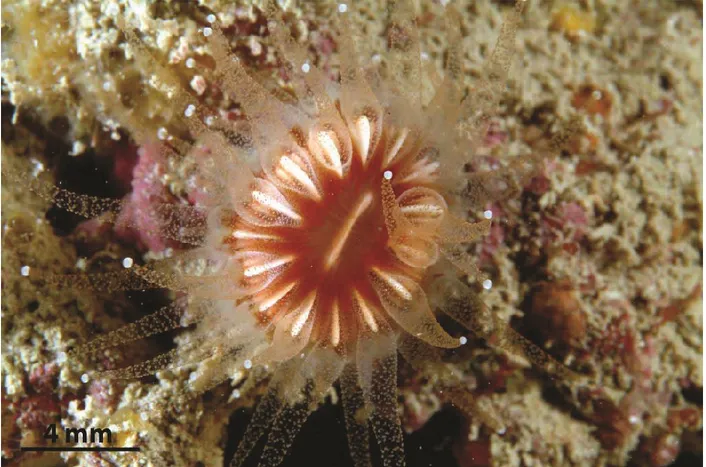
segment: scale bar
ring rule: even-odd
[[[36,452],[138,452],[142,449],[139,447],[21,447],[21,451]]]

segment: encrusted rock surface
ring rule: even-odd
[[[485,207],[494,214],[492,231],[475,252],[494,283],[485,302],[519,331],[584,378],[579,381],[554,380],[534,370],[522,357],[506,356],[469,335],[468,344],[446,357],[467,378],[469,395],[505,424],[505,433],[494,433],[473,414],[441,447],[413,438],[435,460],[434,450],[455,453],[459,465],[669,465],[679,457],[684,464],[700,460],[702,368],[702,28],[700,2],[655,5],[588,1],[579,5],[529,2],[517,35],[517,54],[506,94],[477,160],[484,166],[502,165],[514,155],[545,151],[548,156],[542,170],[517,198]],[[60,216],[23,186],[4,179],[2,198],[3,217],[2,292],[3,459],[22,466],[62,461],[73,465],[134,464],[141,458],[156,465],[222,465],[224,452],[232,453],[238,426],[228,427],[231,412],[251,405],[261,391],[260,379],[244,376],[172,411],[159,410],[188,372],[162,372],[151,380],[82,383],[88,363],[65,358],[64,350],[152,311],[164,296],[115,294],[32,280],[32,269],[50,274],[120,270],[123,257],[164,255],[164,249],[180,247]],[[286,97],[288,86],[256,2],[206,1],[174,4],[116,0],[104,1],[17,0],[3,3],[3,164],[43,176],[82,192],[82,179],[66,175],[74,167],[94,167],[109,187],[94,194],[124,194],[132,186],[136,209],[155,195],[185,200],[198,195],[190,183],[188,162],[149,161],[151,145],[139,150],[129,141],[137,130],[157,141],[185,132],[175,118],[186,110],[172,106],[169,86],[134,56],[117,24],[131,23],[150,52],[195,97],[234,121],[240,118],[238,108],[221,94],[202,29],[213,12],[233,39],[232,47],[262,81],[275,80],[274,90]],[[38,444],[47,424],[110,427],[124,445],[145,445],[145,454],[20,454],[18,446]],[[486,0],[461,8],[464,62],[469,87],[492,49],[507,5]],[[335,76],[338,61],[330,21],[318,2],[287,3],[287,21],[298,40],[307,44],[313,62]],[[443,405],[433,368],[427,375],[402,367],[399,408],[407,431],[419,430]],[[381,0],[358,3],[354,23],[362,36],[363,58],[375,64],[383,50],[387,13]],[[416,1],[423,42],[423,62],[438,73],[447,47],[439,6]],[[102,365],[125,364],[175,344],[172,336],[127,349],[108,351]],[[578,115],[585,127],[559,155],[549,153],[549,134]],[[305,429],[297,443],[316,448]],[[29,278],[20,274],[30,264]]]

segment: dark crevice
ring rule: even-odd
[[[304,465],[311,467],[352,467],[353,463],[349,453],[342,407],[327,402],[311,414],[299,433],[281,465],[283,467],[296,467]],[[462,414],[452,407],[444,407],[432,416],[422,428],[410,434],[405,434],[405,450],[406,464],[410,467],[457,467],[458,463],[454,456],[454,447],[459,443],[465,422]],[[252,415],[252,410],[239,409],[232,414],[227,431],[228,438],[224,451],[224,466],[228,466],[243,436]],[[264,435],[244,463],[242,467],[254,467],[258,465],[268,436]],[[373,466],[383,465],[371,430],[370,435],[371,444],[370,449]]]

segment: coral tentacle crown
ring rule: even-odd
[[[437,260],[439,253],[434,237],[447,211],[446,203],[435,187],[438,163],[425,155],[434,151],[406,128],[397,129],[376,115],[376,128],[369,117],[361,115],[340,131],[313,129],[305,139],[301,132],[292,131],[291,146],[274,159],[271,169],[258,174],[249,185],[249,197],[236,204],[231,216],[222,216],[227,235],[223,239],[224,245],[239,262],[241,273],[240,286],[252,296],[253,311],[261,321],[276,324],[275,337],[297,342],[298,353],[308,340],[340,349],[349,348],[359,334],[388,332],[397,327],[398,314],[412,313],[412,301],[427,301],[418,284],[426,268]],[[400,212],[407,227],[393,230],[394,219],[385,216],[389,211]]]

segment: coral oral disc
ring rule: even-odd
[[[408,284],[420,281],[427,267],[438,259],[438,251],[434,237],[437,228],[447,209],[445,201],[433,188],[434,164],[413,149],[423,147],[409,129],[382,124],[381,134],[374,136],[370,117],[363,115],[351,120],[354,125],[309,131],[308,145],[295,153],[281,155],[274,170],[257,173],[250,196],[252,206],[240,206],[236,222],[230,224],[231,233],[228,244],[232,251],[255,250],[262,253],[241,257],[244,280],[266,276],[268,286],[251,295],[259,314],[266,322],[287,324],[291,338],[301,338],[305,326],[312,326],[310,339],[319,345],[344,349],[356,342],[361,332],[376,333],[390,329],[384,316],[389,313],[381,302],[374,283],[378,283],[395,296],[386,306],[395,306],[416,299]],[[386,175],[399,172],[426,182],[421,184],[397,183]],[[386,210],[393,209],[399,226],[392,238],[388,232]],[[389,187],[385,195],[380,184],[384,178]]]

